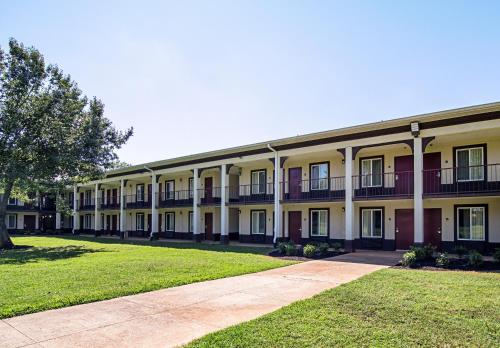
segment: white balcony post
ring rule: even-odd
[[[344,247],[346,251],[354,251],[354,240],[353,235],[354,223],[353,225],[354,220],[353,193],[353,168],[352,147],[345,147],[345,156],[344,160],[345,166],[345,243]]]
[[[77,210],[78,200],[77,201],[78,193],[77,187],[76,184],[73,188],[73,226],[72,233],[74,234],[78,233],[76,232],[79,228],[78,224],[79,222]]]
[[[193,171],[193,239],[198,242],[201,242],[200,226],[199,225],[200,220],[198,202],[198,197],[199,179],[198,172],[200,171],[196,167]]]
[[[424,217],[423,198],[423,159],[422,142],[422,138],[416,137],[414,140],[414,208],[414,244],[424,244],[424,238],[423,221]]]
[[[125,224],[126,219],[125,212],[125,188],[124,179],[121,179],[120,184],[120,238],[123,239],[127,238],[126,227],[126,222]]]
[[[281,211],[280,196],[281,198],[281,186],[280,184],[282,176],[281,160],[278,152],[275,152],[274,165],[275,170],[274,171],[274,230],[274,234],[273,243],[275,244],[282,239],[281,228],[282,221],[281,220],[282,216]]]
[[[151,240],[159,238],[158,237],[158,219],[156,203],[156,194],[157,188],[156,186],[157,176],[156,174],[152,174],[152,181],[151,198],[150,196],[151,204],[151,212],[152,216],[151,221],[152,226],[151,227],[151,233],[150,238]]]
[[[95,205],[94,212],[94,230],[95,236],[98,236],[100,233],[100,226],[99,209],[99,205],[98,207],[99,200],[98,196],[99,185],[97,184],[95,184],[95,188],[94,205]]]
[[[228,177],[227,172],[227,164],[222,164],[220,173],[221,177],[221,233],[220,240],[221,244],[228,244],[229,240],[228,235],[228,218],[227,193],[227,186],[228,182],[227,177]]]

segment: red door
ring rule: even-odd
[[[289,217],[288,229],[289,235],[290,240],[294,242],[295,243],[301,243],[302,227],[302,222],[301,211],[289,211],[288,215]]]
[[[150,203],[152,202],[152,184],[148,184],[148,195],[147,202]]]
[[[24,218],[24,230],[30,231],[35,230],[36,226],[36,216],[34,215],[25,215]]]
[[[206,177],[205,180],[204,190],[205,192],[205,199],[206,203],[212,203],[213,201],[213,182],[212,177]]]
[[[113,204],[117,204],[119,203],[118,200],[118,188],[117,190],[116,188],[112,190],[112,202]],[[109,201],[108,202],[109,204]]]
[[[441,208],[425,208],[424,211],[424,244],[431,244],[435,246],[440,250],[441,244],[441,233],[442,213]]]
[[[213,214],[211,213],[205,213],[205,239],[208,240],[212,240],[213,238]]]
[[[289,171],[289,199],[300,199],[301,195],[301,186],[302,170],[301,166],[296,168],[290,168]]]
[[[111,228],[112,232],[117,232],[118,229],[117,224],[117,215],[113,215],[112,217],[112,221],[111,224],[112,222]]]
[[[112,216],[108,215],[106,217],[106,233],[107,231],[110,235],[111,233],[112,228],[111,225],[111,217]]]
[[[80,194],[80,200],[78,208],[80,208],[84,206],[85,205],[84,202],[85,204],[84,199],[84,194],[82,191]]]
[[[396,249],[407,250],[414,242],[414,216],[413,209],[395,209],[395,231]]]
[[[425,153],[423,159],[423,193],[426,194],[440,193],[441,177],[441,155],[440,151],[435,153]]]
[[[158,232],[162,232],[162,214],[158,214]]]
[[[413,175],[414,167],[414,161],[412,155],[408,155],[406,156],[399,156],[394,158],[394,180],[395,190],[396,194],[403,195],[407,195],[413,193],[413,189],[414,179]]]

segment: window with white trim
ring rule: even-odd
[[[84,200],[84,205],[87,206],[92,205],[92,191],[88,190],[89,191],[85,191]]]
[[[168,200],[173,200],[174,198],[175,185],[175,181],[173,180],[168,180],[170,181],[165,181],[165,199]]]
[[[165,228],[167,232],[171,232],[175,231],[175,213],[173,212],[169,212],[165,213]]]
[[[310,228],[311,236],[328,236],[328,221],[329,217],[328,210],[324,209],[316,209],[310,211]]]
[[[194,178],[190,177],[192,178],[189,178],[188,182],[189,198],[193,198],[194,186]]]
[[[457,234],[458,240],[483,241],[485,240],[485,223],[486,219],[485,214],[485,207],[458,207],[457,210]]]
[[[139,202],[144,202],[145,198],[144,188],[144,184],[140,184],[136,185],[136,201]]]
[[[8,203],[8,205],[16,205],[18,204],[18,200],[15,198],[9,198]]]
[[[372,158],[366,159],[361,160],[362,187],[378,187],[382,186],[382,177],[383,173],[382,162],[382,158]]]
[[[260,235],[264,235],[266,231],[266,216],[265,211],[261,210],[257,211],[252,211],[251,214],[251,234]]]
[[[13,229],[17,228],[17,215],[15,214],[8,214],[6,218],[6,221],[7,229]]]
[[[88,214],[84,216],[84,229],[88,229],[87,230],[92,228],[92,215]]]
[[[457,181],[480,181],[484,180],[484,158],[483,147],[470,147],[472,148],[458,149],[456,151],[456,169],[456,173]]]
[[[191,232],[191,234],[194,230],[193,222],[194,216],[193,212],[191,211],[189,212],[188,221],[188,232]]]
[[[329,174],[328,163],[322,163],[311,165],[310,182],[311,180],[311,190],[324,190],[328,189],[328,176]]]
[[[136,231],[143,231],[145,230],[145,226],[144,213],[137,213],[136,216]]]
[[[362,209],[362,237],[367,238],[382,238],[383,218],[383,214],[382,209]]]
[[[251,194],[265,194],[266,192],[266,171],[264,170],[260,170],[256,171],[252,171],[251,174]]]

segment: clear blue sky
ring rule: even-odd
[[[49,62],[56,63],[76,80],[86,95],[99,97],[106,105],[106,114],[120,128],[135,127],[135,135],[119,154],[124,162],[137,163],[375,121],[500,100],[500,1],[271,1],[25,1],[17,0],[0,2],[0,45],[5,48],[9,36],[39,48]]]

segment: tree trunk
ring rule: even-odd
[[[0,249],[13,249],[14,245],[8,233],[6,223],[7,203],[10,197],[13,185],[13,182],[7,182],[5,187],[5,191],[0,200]]]

